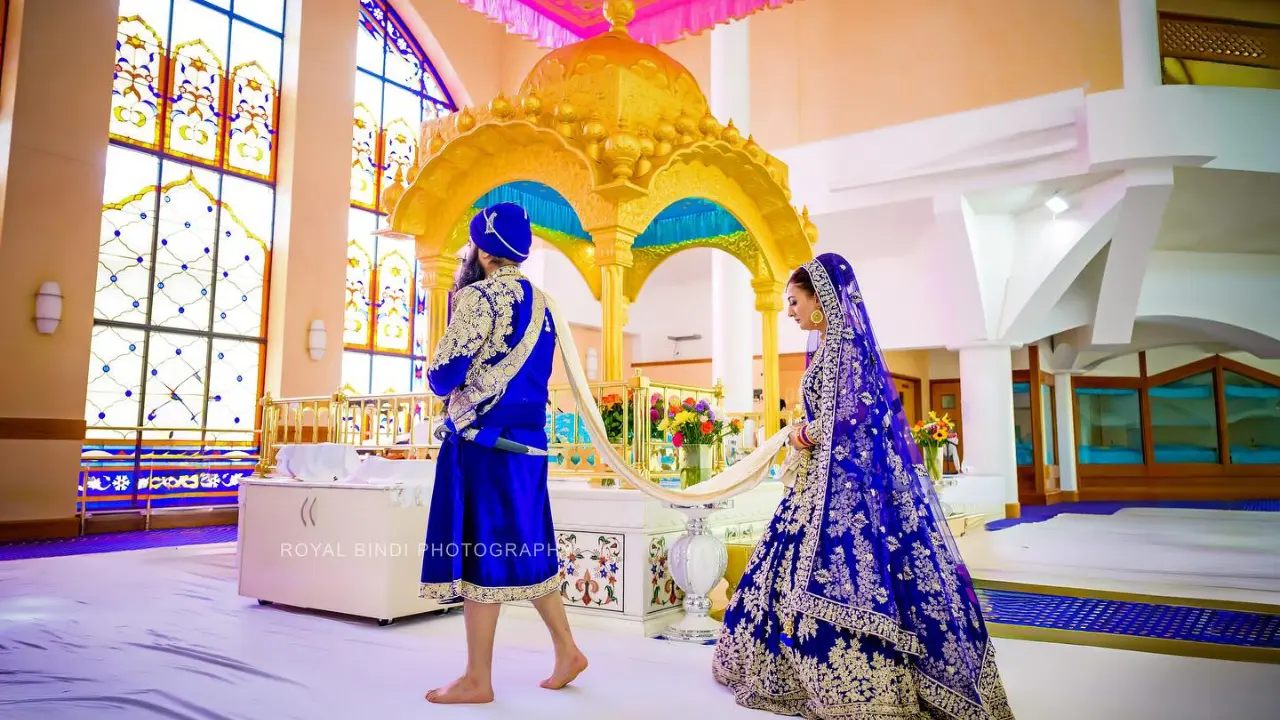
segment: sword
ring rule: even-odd
[[[500,437],[493,439],[493,448],[512,453],[545,457],[549,454],[546,451]],[[435,437],[442,442],[454,432],[444,425],[439,425],[435,431]],[[459,434],[463,440],[475,440],[477,432],[468,428]]]

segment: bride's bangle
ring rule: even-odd
[[[806,424],[800,428],[799,437],[800,443],[806,447],[810,448],[816,445],[816,444],[810,437],[808,433],[808,425]]]

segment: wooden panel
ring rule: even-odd
[[[72,517],[25,521],[10,521],[0,522],[0,542],[12,542],[34,540],[44,540],[77,537],[79,530],[78,518]]]
[[[964,445],[961,384],[959,380],[946,379],[930,381],[930,403],[929,410],[936,413],[940,416],[948,415],[953,422],[958,436],[958,447],[960,458],[964,458]],[[954,467],[954,463],[948,460],[944,469],[949,473],[955,473],[959,469]]]
[[[1280,70],[1280,28],[1214,18],[1195,17],[1170,13],[1159,13],[1160,53],[1162,57],[1185,59]]]
[[[913,425],[923,417],[922,381],[920,379],[897,375],[892,375],[895,387],[903,404],[904,412],[909,424]]]
[[[85,438],[86,422],[83,418],[34,418],[0,417],[0,440],[74,440],[81,441]]]

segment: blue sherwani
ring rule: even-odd
[[[451,320],[430,364],[427,380],[432,393],[446,399],[447,425],[452,432],[443,444],[438,460],[421,575],[422,597],[498,602],[534,599],[559,589],[558,564],[547,483],[547,457],[514,453],[493,448],[493,439],[500,437],[535,448],[546,450],[545,417],[557,335],[543,295],[511,265],[456,293]]]

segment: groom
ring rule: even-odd
[[[531,600],[551,634],[555,650],[555,670],[541,684],[543,688],[562,689],[588,666],[572,637],[559,589],[558,564],[547,483],[545,412],[557,338],[544,295],[520,274],[519,264],[528,258],[533,236],[527,214],[518,204],[502,203],[484,209],[470,222],[471,251],[457,278],[450,322],[433,356],[426,378],[432,393],[445,399],[445,415],[421,573],[421,596],[431,599],[463,598],[468,651],[465,675],[425,696],[432,703],[482,703],[494,700],[491,681],[494,635],[502,602]]]

